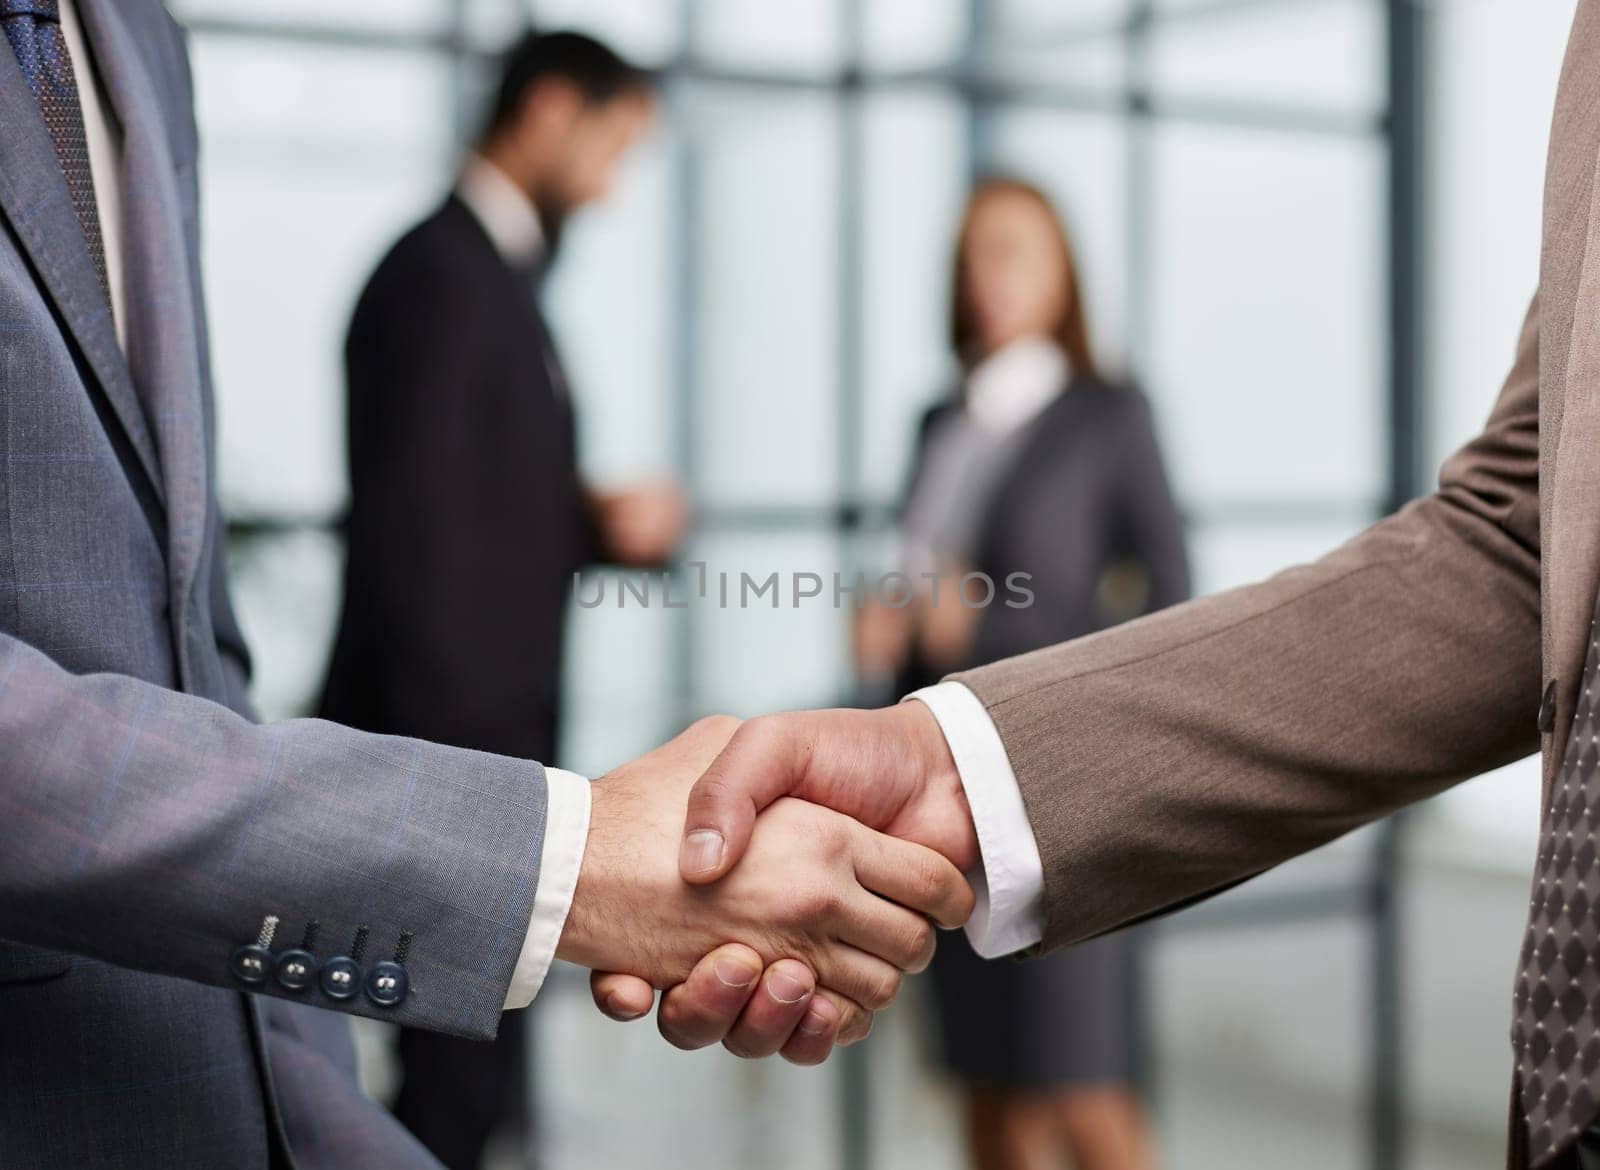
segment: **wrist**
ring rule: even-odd
[[[979,842],[968,797],[952,752],[941,725],[931,709],[919,700],[899,703],[894,710],[904,714],[909,730],[909,738],[916,748],[921,776],[920,787],[928,807],[944,811],[940,819],[939,843],[935,847],[965,873],[982,863]]]
[[[555,953],[557,958],[591,969],[609,970],[607,956],[603,954],[605,907],[616,901],[609,885],[612,868],[608,861],[607,843],[615,832],[615,813],[614,788],[598,782],[593,785],[589,829],[572,898]]]

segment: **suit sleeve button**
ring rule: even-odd
[[[275,972],[278,983],[289,991],[298,992],[308,988],[316,979],[318,965],[316,957],[307,950],[296,948],[284,952],[278,957]]]
[[[229,969],[240,982],[253,985],[264,983],[273,971],[274,963],[271,946],[280,921],[277,915],[269,914],[263,920],[256,940],[252,943],[241,945],[234,950],[229,960]]]
[[[273,967],[273,956],[268,948],[255,944],[248,944],[236,948],[230,959],[230,969],[235,977],[241,982],[254,985],[264,983]]]
[[[380,961],[373,966],[366,979],[365,987],[368,998],[379,1007],[392,1007],[397,1005],[405,998],[408,988],[408,977],[405,969],[401,964],[391,961]]]
[[[362,986],[362,974],[359,965],[349,957],[341,956],[331,959],[321,967],[320,982],[323,993],[332,999],[340,1001],[348,1000],[356,995]]]

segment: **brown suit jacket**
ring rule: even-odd
[[[958,675],[985,704],[1008,750],[1040,848],[1046,880],[1046,947],[1067,944],[1198,900],[1451,784],[1543,748],[1546,798],[1570,723],[1600,582],[1600,210],[1595,179],[1600,157],[1600,0],[1583,0],[1578,9],[1559,88],[1547,167],[1540,283],[1509,375],[1484,431],[1445,463],[1437,490],[1318,561],[1252,586],[1194,602],[1117,629]],[[1537,713],[1547,685],[1554,686],[1555,718],[1541,741]]]

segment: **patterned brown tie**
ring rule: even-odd
[[[1600,848],[1600,616],[1599,612],[1589,631],[1590,640],[1580,696],[1541,836],[1529,918],[1514,996],[1513,1045],[1517,1060],[1523,1116],[1529,1139],[1529,1154],[1537,1167],[1574,1142],[1600,1113],[1600,1029],[1595,1008],[1600,1002],[1600,931],[1596,931],[1600,915]]]
[[[21,70],[41,110],[101,287],[110,303],[109,286],[102,233],[90,164],[86,133],[72,61],[61,26],[57,0],[0,0],[0,24],[17,58]]]

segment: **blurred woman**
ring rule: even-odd
[[[976,188],[963,218],[954,265],[951,338],[964,373],[955,393],[923,420],[902,525],[904,570],[919,587],[908,605],[872,604],[860,612],[855,632],[857,664],[867,684],[895,681],[901,694],[955,670],[1070,639],[1186,598],[1188,573],[1180,518],[1170,495],[1147,403],[1137,392],[1102,378],[1092,353],[1073,251],[1061,220],[1040,190],[1018,181],[996,178]],[[1116,934],[1025,964],[979,960],[960,935],[943,939],[933,973],[946,1062],[968,1087],[970,1146],[979,1170],[1028,1170],[1070,1163],[1080,1170],[1151,1170],[1154,1155],[1146,1118],[1131,1086],[1135,1027],[1131,943]],[[974,576],[961,597],[956,583],[968,573],[984,574],[995,591]],[[1022,572],[1032,600],[1006,584]]]

